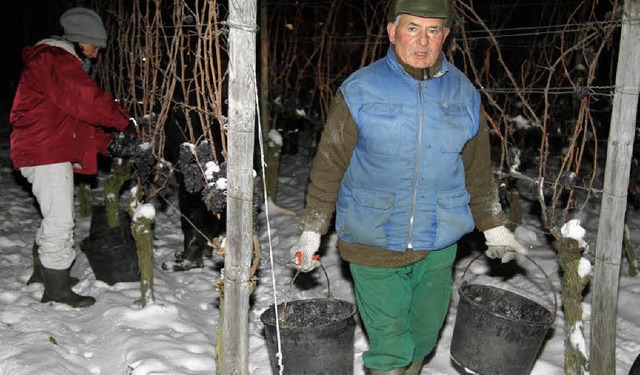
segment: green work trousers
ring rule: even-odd
[[[452,268],[458,246],[454,244],[444,249],[431,252],[425,259],[408,266],[396,268],[387,268],[369,267],[351,263],[350,267],[354,282],[358,311],[369,338],[369,349],[363,356],[365,368],[387,371],[406,366],[412,362],[426,357],[436,345],[438,336],[449,308],[452,280]]]

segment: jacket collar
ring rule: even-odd
[[[40,41],[35,45],[47,45],[61,48],[68,52],[77,58],[81,60],[79,56],[76,54],[75,49],[73,43],[61,37],[57,36],[52,36],[51,38],[47,38]]]

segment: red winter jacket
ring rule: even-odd
[[[73,52],[73,44],[60,40],[49,39],[35,46],[23,48],[24,68],[19,83],[10,116],[10,121],[13,127],[11,135],[11,158],[16,169],[27,166],[34,166],[64,162],[71,162],[74,166],[74,171],[83,174],[97,174],[97,152],[110,156],[106,149],[113,136],[106,134],[100,127],[110,127],[119,130],[125,129],[129,121],[129,115],[107,92],[99,88],[95,82],[83,69],[82,63]]]

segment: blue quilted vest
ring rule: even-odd
[[[358,128],[358,140],[340,188],[336,209],[336,233],[345,242],[370,245],[389,250],[404,251],[409,248],[420,250],[439,250],[454,243],[465,234],[473,230],[475,225],[469,207],[470,197],[465,187],[465,178],[461,152],[466,143],[477,134],[479,125],[480,95],[464,74],[444,59],[440,73],[433,79],[420,81],[408,75],[399,64],[391,47],[385,57],[351,75],[340,88]]]

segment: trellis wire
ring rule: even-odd
[[[256,110],[258,135],[260,154],[260,163],[261,167],[264,201],[265,199],[265,218],[267,229],[267,234],[269,250],[270,268],[272,280],[272,284],[274,307],[274,312],[277,319],[278,315],[278,312],[276,279],[273,256],[273,250],[268,199],[268,195],[266,183],[264,142],[262,129],[263,125],[259,110]],[[279,369],[279,375],[283,375],[284,367],[282,360],[282,353],[281,338],[279,324],[275,324],[276,333],[277,349],[276,357],[277,357]],[[253,73],[255,97],[256,108],[259,108],[259,96],[257,88],[256,72],[254,69]]]

